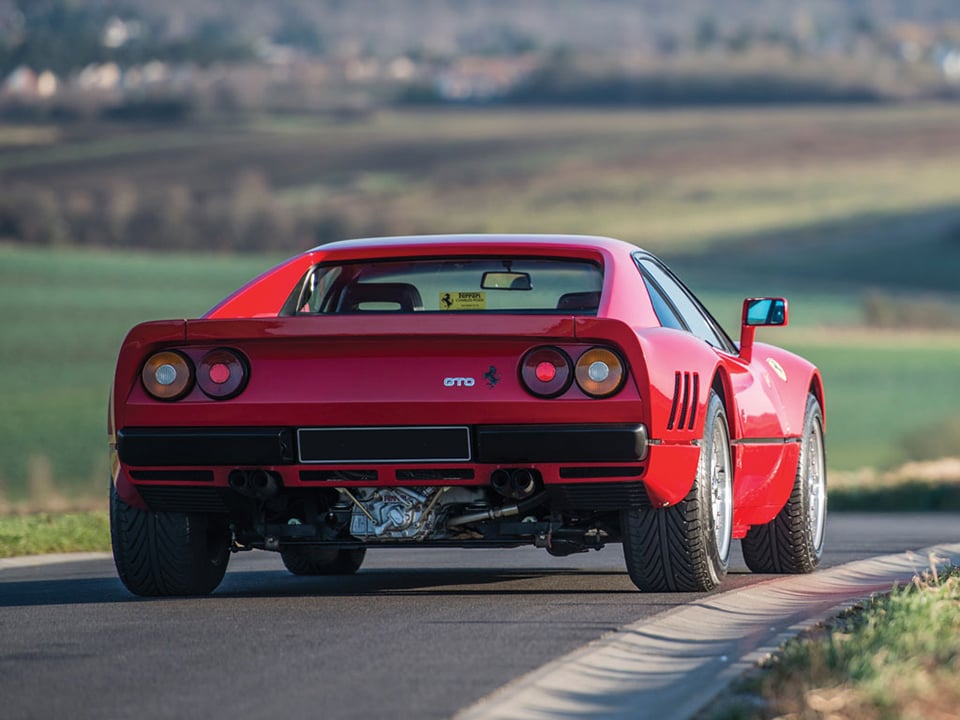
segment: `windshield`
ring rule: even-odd
[[[366,312],[429,312],[568,313],[595,315],[599,304],[603,273],[597,262],[575,259],[504,257],[484,257],[375,261],[318,266],[308,275],[297,304],[297,314],[361,313]]]

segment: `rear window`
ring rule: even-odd
[[[603,273],[598,263],[576,259],[517,258],[484,257],[375,261],[318,266],[307,276],[297,302],[297,314],[329,314],[375,312],[428,312],[567,313],[595,315],[599,304]]]

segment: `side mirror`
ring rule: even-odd
[[[742,326],[786,326],[788,321],[788,306],[785,298],[749,298],[744,300],[742,315]]]
[[[785,326],[788,322],[788,305],[785,298],[746,298],[743,303],[741,324],[740,358],[749,363],[752,356],[756,327],[761,326]]]

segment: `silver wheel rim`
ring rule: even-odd
[[[730,461],[729,446],[724,420],[718,416],[714,425],[712,440],[712,449],[709,467],[709,474],[711,501],[715,541],[718,554],[721,559],[726,559],[730,551],[732,528],[732,485],[730,471]]]
[[[818,550],[822,544],[824,534],[826,507],[826,483],[825,460],[823,450],[823,436],[820,421],[814,420],[812,430],[807,440],[805,472],[806,476],[808,515],[814,549]]]

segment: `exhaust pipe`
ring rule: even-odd
[[[504,469],[497,469],[492,472],[490,479],[491,485],[496,492],[505,497],[510,497],[511,476],[509,471]]]
[[[514,469],[508,469],[500,468],[492,472],[490,478],[491,485],[496,492],[504,497],[517,500],[522,500],[531,496],[536,491],[540,476],[537,470],[524,468]]]
[[[228,484],[237,493],[258,499],[268,499],[277,495],[281,486],[279,474],[262,469],[246,470],[234,469],[228,476]]]
[[[248,482],[248,474],[247,472],[237,469],[230,472],[228,478],[228,485],[236,492],[243,494],[247,494],[249,485]]]
[[[279,490],[279,482],[276,474],[262,469],[256,469],[250,475],[250,484],[256,497],[261,498],[268,498],[276,496]]]
[[[447,527],[457,527],[474,523],[511,517],[525,513],[541,504],[546,498],[547,493],[543,492],[513,505],[476,512],[449,519],[446,523]]]
[[[528,497],[533,494],[536,488],[536,476],[533,471],[526,469],[519,469],[514,471],[511,477],[512,498],[523,499]]]

